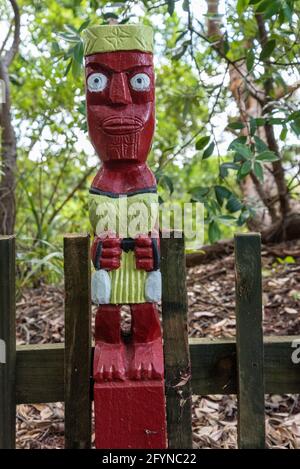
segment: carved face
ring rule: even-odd
[[[90,138],[97,153],[102,161],[120,160],[132,160],[137,162],[145,162],[151,147],[155,124],[154,93],[154,75],[152,54],[135,51],[122,51],[95,54],[86,57],[86,93],[88,126]]]

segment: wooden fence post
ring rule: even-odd
[[[184,237],[175,238],[173,231],[170,239],[161,238],[161,267],[163,283],[162,290],[162,311],[163,329],[166,396],[168,443],[168,449],[183,449],[192,448],[191,394],[191,371],[187,324],[187,300]]]
[[[65,282],[65,405],[65,447],[71,449],[85,449],[91,447],[91,399],[90,390],[91,368],[91,330],[90,276],[89,235],[81,235],[69,234],[64,236],[64,260]]]
[[[262,313],[262,292],[261,269],[261,246],[260,235],[255,233],[241,234],[235,236],[235,258],[236,280],[236,322],[237,346],[238,392],[238,448],[265,448],[264,377]]]
[[[15,321],[15,236],[0,236],[0,342],[0,422],[0,449],[11,449],[15,448],[16,426],[16,394],[15,387],[16,365],[16,344]]]

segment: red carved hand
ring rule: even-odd
[[[121,241],[119,238],[110,236],[110,237],[104,235],[95,237],[92,245],[91,254],[92,260],[96,270],[102,269],[109,270],[107,271],[118,269],[120,266],[122,250],[121,249]]]
[[[153,242],[157,244],[157,239],[153,240],[147,235],[139,235],[135,240],[135,249],[134,249],[136,260],[136,268],[141,270],[150,271],[159,268],[155,264],[155,256]],[[156,246],[156,250],[158,249]],[[158,250],[157,253],[158,255]]]

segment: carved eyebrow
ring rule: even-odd
[[[111,68],[105,64],[101,64],[97,62],[90,62],[85,66],[87,67],[91,67],[97,69],[104,69],[110,72],[116,72],[116,70]],[[135,69],[140,68],[147,68],[151,67],[150,63],[149,65],[141,64],[143,65],[137,65],[120,70],[120,72],[125,71],[132,72],[130,71],[135,71]]]

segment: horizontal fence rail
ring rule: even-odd
[[[17,403],[38,403],[64,401],[64,344],[50,344],[48,345],[26,345],[17,347],[16,388],[16,395]],[[201,395],[218,394],[237,394],[236,357],[236,341],[219,339],[213,340],[205,339],[189,339],[192,373],[192,388],[193,394]],[[292,363],[291,356],[294,350],[293,346],[294,340],[300,341],[300,336],[287,336],[277,337],[272,336],[264,338],[264,361],[265,393],[285,394],[290,393],[298,393],[300,389],[300,379],[299,364]]]

